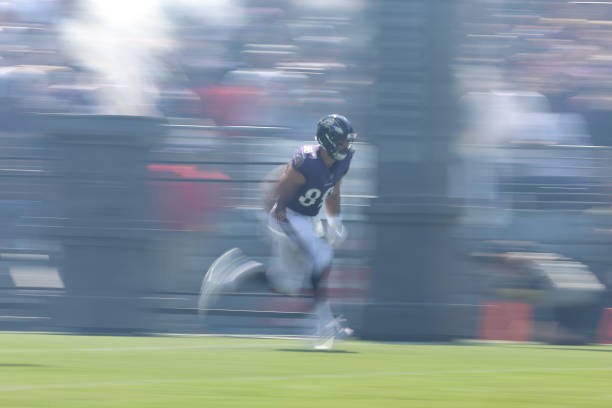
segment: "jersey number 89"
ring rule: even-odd
[[[309,207],[316,204],[319,208],[333,189],[333,187],[331,187],[324,193],[322,198],[322,194],[320,189],[314,188],[307,190],[304,194],[299,197],[299,202],[305,207]]]

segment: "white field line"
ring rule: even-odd
[[[547,368],[525,368],[503,369],[464,370],[430,371],[418,372],[414,371],[396,372],[377,372],[330,374],[314,374],[279,376],[255,376],[220,378],[216,377],[212,378],[153,379],[142,379],[136,380],[56,384],[24,385],[0,386],[0,392],[8,392],[32,390],[57,389],[70,389],[127,386],[143,386],[157,384],[196,383],[215,383],[266,382],[287,381],[311,379],[319,380],[332,379],[341,379],[383,377],[430,376],[439,375],[458,375],[481,374],[516,373],[527,372],[565,372],[588,371],[612,371],[612,367],[549,367]]]

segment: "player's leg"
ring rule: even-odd
[[[321,267],[313,264],[313,259],[318,259],[312,255],[313,249],[308,247],[313,239],[317,239],[310,217],[304,217],[288,209],[292,216],[292,220],[286,225],[282,225],[273,217],[269,216],[269,229],[272,233],[273,249],[273,262],[268,269],[263,264],[248,258],[239,248],[234,248],[227,251],[214,261],[206,273],[202,282],[198,304],[199,313],[204,314],[221,290],[234,290],[238,287],[256,287],[291,295],[299,294],[306,284],[311,275],[311,271]],[[327,256],[331,259],[331,253]]]
[[[274,254],[271,268],[267,268],[261,263],[248,258],[240,249],[234,248],[227,251],[214,261],[206,273],[202,283],[198,305],[199,313],[204,314],[210,305],[216,298],[219,292],[223,290],[234,290],[239,287],[255,287],[292,295],[297,294],[304,286],[302,282],[306,275],[304,271],[303,252],[297,245],[295,241],[289,238],[275,220],[270,217],[270,229],[278,231],[273,236],[273,250]]]
[[[262,263],[250,259],[238,248],[232,248],[221,255],[213,262],[205,274],[200,289],[200,295],[198,301],[198,312],[204,315],[212,303],[224,288],[234,287],[237,281],[243,277],[253,275],[259,273],[263,273],[264,267]]]
[[[333,256],[333,249],[317,232],[316,226],[310,218],[288,211],[287,216],[296,239],[300,245],[305,260],[304,264],[308,265],[313,292],[315,321],[315,348],[328,349],[332,347],[335,339],[345,337],[352,334],[352,330],[344,326],[343,319],[334,318],[328,298],[326,284],[330,273]]]
[[[295,214],[289,222],[285,223],[281,223],[273,216],[269,214],[268,223],[268,229],[273,242],[272,247],[272,260],[267,272],[267,276],[272,287],[277,291],[284,294],[293,295],[297,295],[305,288],[309,286],[309,279],[312,266],[310,263],[310,258],[307,254],[303,243],[304,239],[304,230],[310,227],[307,222],[303,222],[309,217],[302,216],[288,209],[287,213]]]
[[[334,316],[327,294],[327,281],[331,268],[331,264],[318,273],[313,273],[312,278],[314,305],[314,313],[316,317],[315,328],[315,339],[313,345],[315,349],[326,350],[332,348],[336,341],[347,337],[353,335],[353,330],[346,325],[345,319],[341,316]]]
[[[300,280],[305,276],[302,250],[284,233],[282,229],[274,219],[269,219],[271,230],[276,230],[272,237],[274,254],[271,268],[267,268],[261,263],[248,258],[240,249],[234,248],[227,251],[215,260],[206,273],[202,282],[198,304],[199,313],[204,314],[222,290],[230,291],[235,290],[239,287],[249,290],[268,290],[293,295],[297,294],[304,286]]]
[[[277,292],[293,296],[301,293],[303,289],[309,286],[307,279],[309,278],[311,268],[307,261],[301,248],[297,247],[288,237],[279,237],[274,240],[272,251],[272,257],[271,262],[266,274],[268,280],[271,287]]]

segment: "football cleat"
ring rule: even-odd
[[[318,330],[314,341],[313,348],[316,350],[330,350],[338,340],[342,340],[353,335],[354,331],[345,324],[347,320],[340,316],[322,325]]]
[[[263,267],[261,263],[251,260],[238,248],[234,248],[227,251],[217,258],[209,268],[203,279],[198,300],[198,313],[202,315],[206,313],[210,306],[218,296],[221,289],[230,286],[241,276],[245,273],[254,269]]]

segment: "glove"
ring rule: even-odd
[[[278,237],[282,236],[286,236],[286,234],[282,227],[281,223],[287,222],[286,217],[286,213],[282,212],[277,213],[275,205],[268,214],[268,227],[269,231],[273,233],[273,235]]]
[[[327,235],[326,237],[329,244],[334,248],[339,246],[345,241],[347,234],[346,228],[343,225],[341,216],[339,215],[332,216],[328,215],[327,218]]]

